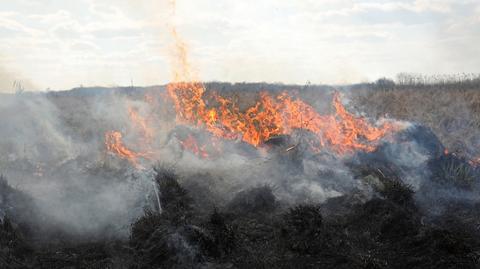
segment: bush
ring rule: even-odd
[[[25,268],[25,259],[33,253],[32,249],[26,242],[21,232],[16,229],[8,217],[4,217],[3,220],[0,220],[0,268]]]
[[[235,248],[237,244],[236,240],[237,240],[233,227],[226,222],[225,216],[221,213],[215,208],[213,212],[210,216],[207,226],[213,236],[215,246],[214,250],[210,252],[216,257],[227,255],[232,253]]]
[[[275,209],[276,205],[276,198],[272,191],[270,187],[265,185],[260,187],[253,188],[239,192],[235,196],[230,202],[227,206],[228,210],[232,212],[240,214],[257,213],[264,213],[271,212]]]
[[[323,219],[320,211],[320,207],[315,205],[298,205],[287,212],[283,218],[282,236],[284,240],[284,244],[290,249],[302,253],[315,254],[323,244],[322,243]]]
[[[160,201],[162,209],[162,216],[176,225],[187,224],[193,213],[193,200],[189,195],[187,190],[182,187],[178,182],[178,177],[172,170],[166,169],[156,169],[157,174],[155,180],[159,188]]]
[[[465,159],[457,157],[453,154],[447,154],[449,155],[444,155],[437,159],[432,160],[431,164],[432,172],[432,179],[436,182],[446,185],[452,185],[461,188],[469,189],[473,187],[476,179],[476,175],[474,170],[471,166]]]
[[[384,180],[383,183],[383,188],[380,192],[385,198],[390,200],[395,203],[405,206],[414,206],[413,196],[414,192],[412,188],[408,185],[398,180]]]

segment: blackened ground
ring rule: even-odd
[[[480,216],[480,204],[454,203],[439,216],[427,218],[415,203],[411,189],[386,173],[370,170],[370,176],[381,177],[382,187],[377,190],[377,195],[365,202],[353,195],[333,198],[321,205],[313,204],[303,204],[287,208],[276,200],[271,188],[264,186],[241,191],[226,205],[219,204],[208,209],[199,210],[199,204],[205,204],[202,200],[209,192],[201,189],[193,196],[180,184],[174,172],[158,168],[156,178],[161,194],[162,211],[146,210],[144,216],[132,224],[130,240],[120,242],[91,242],[73,243],[69,241],[35,243],[14,220],[4,216],[0,224],[0,268],[410,268],[479,268],[480,240],[478,220]],[[1,193],[2,197],[10,197],[15,190],[4,186]],[[361,173],[368,174],[367,167]]]

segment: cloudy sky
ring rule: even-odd
[[[0,90],[11,90],[13,81],[20,80],[27,88],[44,89],[67,89],[81,85],[130,85],[132,79],[135,85],[165,84],[171,77],[171,58],[172,38],[168,31],[169,25],[177,25],[178,31],[189,46],[191,61],[203,80],[235,81],[259,81],[293,83],[343,83],[373,80],[381,76],[393,77],[400,72],[443,73],[480,72],[480,0],[398,0],[394,1],[310,0],[178,0],[175,17],[169,9],[168,0],[0,0]]]

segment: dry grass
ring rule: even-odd
[[[365,112],[368,116],[376,118],[383,116],[420,123],[431,128],[441,141],[451,152],[455,152],[467,155],[479,155],[480,151],[479,147],[480,143],[480,88],[462,89],[441,89],[418,87],[412,87],[410,88],[396,88],[387,90],[375,89],[366,89],[352,90],[352,96],[353,102],[359,111]]]
[[[288,90],[316,108],[319,113],[331,113],[331,100],[333,91],[348,88],[352,101],[353,109],[370,117],[375,118],[386,116],[391,118],[416,122],[430,127],[450,152],[463,153],[470,156],[480,156],[480,83],[476,80],[438,82],[431,84],[404,84],[396,85],[392,82],[380,80],[376,83],[353,86],[337,87],[317,85],[292,85],[257,83],[238,83],[234,84],[215,82],[206,83],[207,93],[205,98],[212,104],[214,104],[210,97],[211,92],[218,92],[223,96],[229,98],[243,110],[254,105],[259,97],[259,92],[266,90],[274,95],[284,90]],[[103,136],[95,126],[102,126],[98,119],[88,118],[94,101],[99,98],[103,101],[109,101],[108,94],[101,98],[92,93],[101,95],[102,89],[93,89],[86,94],[81,94],[74,90],[66,92],[51,93],[47,96],[57,107],[61,114],[62,123],[72,128],[72,135],[77,135],[84,139]],[[121,95],[126,95],[134,99],[143,99],[143,92],[150,91],[153,95],[157,94],[161,98],[162,87],[145,88],[125,89],[114,90]]]

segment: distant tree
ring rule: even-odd
[[[376,88],[384,90],[389,90],[394,88],[395,87],[395,83],[392,79],[386,78],[385,77],[383,78],[378,79],[375,83]]]

